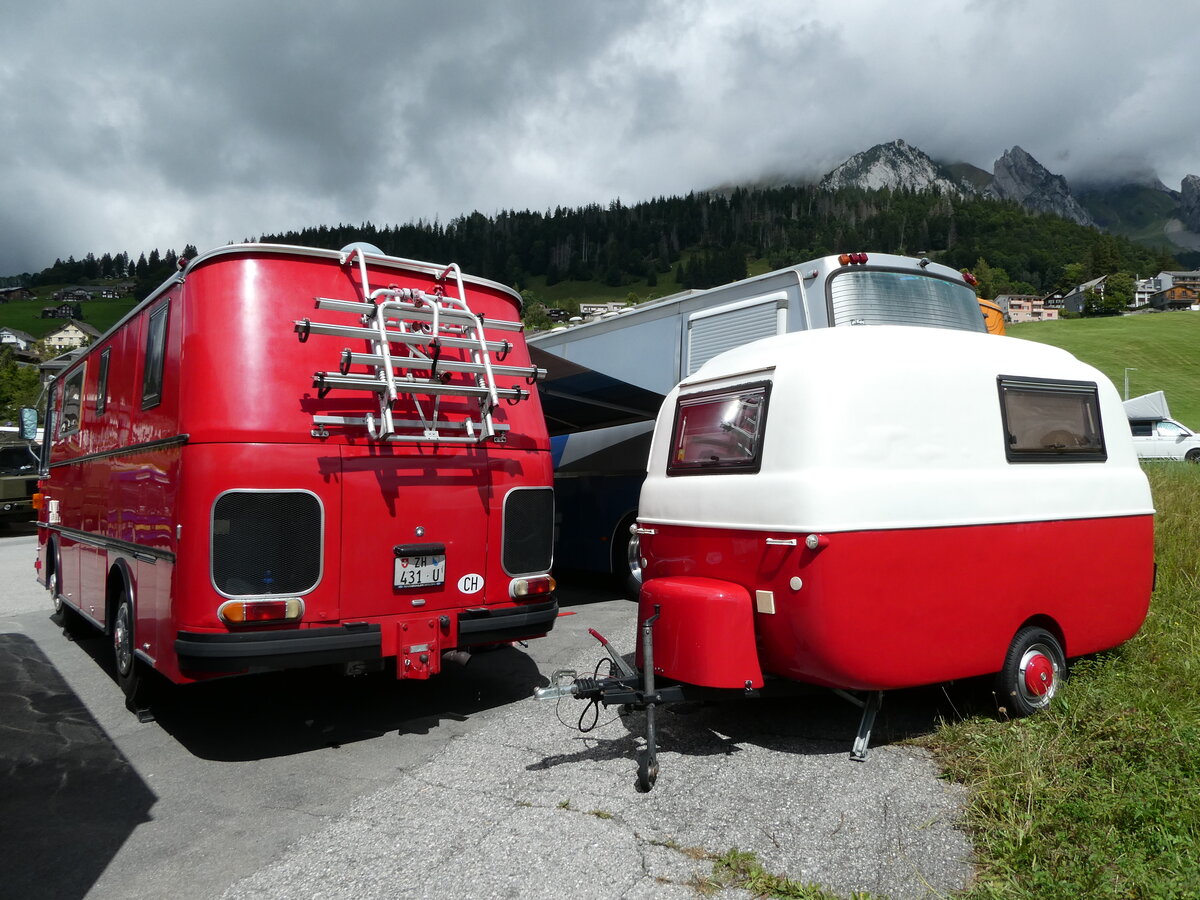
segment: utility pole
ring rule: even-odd
[[[1137,367],[1126,367],[1124,370],[1124,399],[1129,400],[1130,381],[1129,376],[1130,371],[1137,371]]]

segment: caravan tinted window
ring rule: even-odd
[[[667,475],[682,475],[742,472],[757,472],[761,464],[762,445],[770,390],[769,381],[727,389],[680,397],[677,405]]]
[[[1089,382],[1054,381],[1002,376],[998,379],[1007,458],[1011,462],[1085,462],[1104,461],[1107,457],[1100,415],[1097,385]]]

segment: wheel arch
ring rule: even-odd
[[[127,597],[136,616],[136,598],[133,574],[126,560],[120,557],[110,566],[105,585],[105,633],[111,633],[118,605],[123,598]]]
[[[1050,633],[1058,642],[1065,658],[1070,659],[1069,648],[1065,634],[1059,622],[1048,614],[1038,614],[1029,617],[1014,631],[1010,640],[1010,645],[1022,629],[1029,627],[1039,627]]]

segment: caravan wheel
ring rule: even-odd
[[[1067,674],[1065,658],[1060,642],[1049,631],[1029,625],[1018,632],[1007,654],[1003,668],[999,674],[997,687],[1003,704],[1011,717],[1024,717],[1048,706]]]

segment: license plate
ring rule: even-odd
[[[445,578],[445,555],[432,555],[430,556],[403,556],[395,558],[394,567],[394,585],[398,588],[410,588],[443,585]]]

